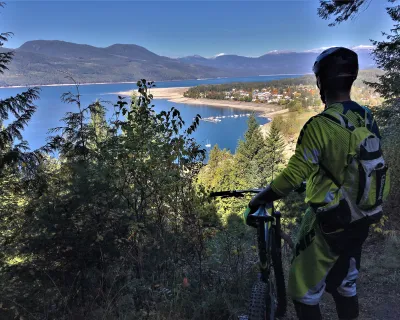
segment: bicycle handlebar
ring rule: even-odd
[[[247,193],[252,193],[254,194],[259,193],[263,190],[261,189],[250,189],[248,190],[234,190],[230,191],[212,192],[210,195],[210,197],[242,197]]]
[[[209,197],[221,197],[225,198],[230,197],[234,197],[238,198],[243,197],[247,193],[251,193],[255,194],[259,193],[264,189],[250,189],[246,190],[236,190],[228,191],[212,192]],[[302,184],[296,189],[293,191],[300,193],[304,192],[306,188],[306,183],[302,181]]]

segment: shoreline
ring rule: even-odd
[[[61,86],[59,87],[68,86],[74,86],[77,84],[73,83],[69,83],[67,84],[56,84],[36,85],[29,85],[9,86],[0,86],[0,89],[4,89],[23,88],[42,87],[56,87]],[[138,82],[136,81],[134,82],[110,82],[90,83],[78,83],[79,86],[96,85],[101,85],[120,84],[135,84]]]
[[[35,87],[46,87],[69,86],[73,86],[77,84],[71,83],[66,84],[59,84],[25,85],[0,86],[0,89],[26,88]],[[226,79],[231,77],[218,77],[214,78],[200,78],[172,80],[147,80],[150,81],[154,81],[155,83],[160,82],[167,82],[190,81],[194,81],[211,80]],[[99,85],[122,84],[136,84],[139,80],[134,81],[111,82],[95,82],[79,83],[79,86],[92,85]],[[242,78],[258,77],[281,76],[302,76],[311,74],[313,73],[308,73],[304,74],[271,74],[267,75],[247,76]]]
[[[175,103],[193,105],[205,105],[213,107],[217,107],[237,109],[258,112],[262,114],[262,116],[269,117],[278,114],[286,113],[289,109],[283,109],[279,106],[270,104],[263,104],[251,102],[230,101],[224,100],[204,99],[197,99],[184,97],[183,94],[191,87],[173,87],[171,88],[153,88],[149,90],[149,94],[153,94],[154,99],[165,99],[171,102]],[[115,94],[123,96],[131,96],[136,90],[117,92]]]
[[[207,106],[221,108],[228,108],[246,111],[253,111],[259,113],[259,117],[265,117],[270,118],[276,115],[288,112],[288,109],[283,109],[279,106],[265,103],[243,102],[239,101],[217,100],[211,99],[200,99],[188,98],[183,96],[184,92],[188,90],[191,86],[185,87],[154,88],[149,89],[149,93],[153,93],[154,99],[164,99],[174,103],[191,105],[196,106]],[[0,89],[26,88],[35,87],[52,87],[75,86],[74,82],[66,84],[53,84],[43,85],[21,86],[14,86],[0,87]],[[79,84],[79,86],[96,85],[125,84],[136,84],[137,81],[133,82],[113,82],[91,83],[87,83]],[[119,92],[111,92],[110,94],[125,96],[131,96],[137,89]],[[167,82],[182,81],[180,80],[171,80]],[[202,80],[200,79],[192,79],[195,80]]]

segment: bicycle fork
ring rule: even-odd
[[[259,261],[260,272],[259,276],[263,282],[267,282],[268,281],[270,272],[268,255],[267,248],[268,247],[269,225],[268,227],[269,222],[264,222],[260,223],[259,224],[258,240],[259,252]]]
[[[281,238],[280,234],[281,222],[281,217],[280,212],[273,212],[271,216],[266,216],[264,221],[259,223],[258,228],[258,239],[260,267],[260,272],[259,276],[262,282],[267,282],[270,275],[270,268],[274,258],[267,249],[271,246],[269,237],[271,228],[275,228],[274,239],[276,245],[275,247],[277,256],[281,256]],[[273,220],[276,224],[271,224]]]

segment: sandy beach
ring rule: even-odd
[[[151,88],[150,93],[154,95],[154,99],[165,99],[172,102],[193,105],[205,105],[210,106],[230,108],[253,111],[262,113],[264,115],[269,117],[287,112],[287,109],[283,109],[279,106],[270,104],[264,104],[249,102],[232,101],[224,100],[202,99],[196,99],[184,97],[183,95],[190,87],[174,87],[172,88]],[[119,92],[116,94],[123,96],[131,96],[133,92],[135,92],[138,90],[130,90],[132,91]]]

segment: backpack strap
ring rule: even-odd
[[[340,120],[332,115],[324,112],[323,112],[316,116],[321,116],[326,118],[334,122],[339,125],[343,128],[348,130],[351,132],[355,130],[355,129],[354,125],[351,124],[348,118],[344,115],[340,113],[338,113],[340,117]]]
[[[320,116],[326,118],[340,126],[344,129],[350,131],[350,132],[354,130],[355,129],[352,125],[352,127],[349,126],[347,118],[341,114],[340,115],[343,121],[344,122],[342,122],[338,119],[332,115],[324,112],[323,112],[316,116]],[[321,160],[318,165],[324,170],[325,174],[328,178],[332,180],[332,181],[339,189],[342,187],[342,183],[339,182],[329,170],[325,165],[324,166]]]
[[[319,166],[324,170],[326,176],[333,181],[333,182],[339,189],[343,186],[342,185],[333,175],[326,167],[326,166],[321,163],[323,162],[319,162]]]
[[[332,121],[342,126],[341,122],[340,121],[340,120],[333,116],[329,114],[322,112],[324,113],[321,113],[317,116],[321,116],[331,120]]]
[[[365,116],[364,123],[366,128],[370,131],[377,135],[374,131],[373,129],[374,127],[375,120],[370,109],[365,106],[362,106],[362,107],[365,111]]]

